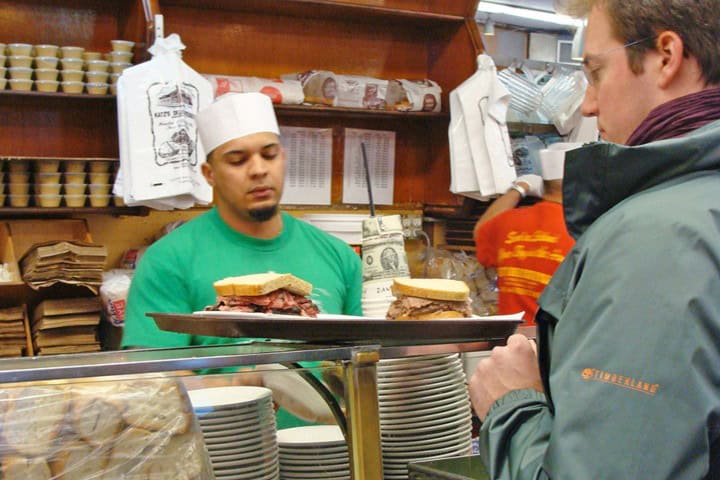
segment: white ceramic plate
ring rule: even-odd
[[[312,426],[297,427],[285,429],[281,429],[277,431],[278,444],[284,447],[289,446],[316,446],[346,444],[346,441],[340,428],[335,425],[314,425]]]
[[[271,398],[272,390],[263,387],[241,386],[228,386],[226,387],[218,387],[190,390],[188,392],[193,408],[201,408],[223,406],[239,406],[258,403],[261,399]]]
[[[380,412],[380,416],[381,420],[388,422],[395,419],[408,421],[412,419],[440,414],[444,414],[448,416],[452,413],[470,408],[470,403],[468,395],[453,400],[447,403],[434,406],[414,409],[401,409],[391,412],[386,411]]]

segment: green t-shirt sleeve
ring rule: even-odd
[[[152,318],[145,316],[150,312],[181,313],[191,313],[192,309],[189,302],[185,276],[181,270],[181,264],[161,249],[151,247],[142,258],[132,279],[128,296],[122,342],[122,347],[140,347],[145,348],[178,347],[191,345],[191,335],[177,333],[160,330]]]
[[[362,310],[361,298],[362,294],[362,263],[359,256],[352,249],[348,249],[348,258],[346,263],[349,267],[346,273],[347,296],[344,303],[344,309],[343,314],[349,315],[362,316]]]

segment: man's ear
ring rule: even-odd
[[[210,162],[209,156],[205,162],[201,164],[201,171],[209,185],[214,187],[214,174],[212,165]]]
[[[678,34],[673,31],[663,31],[657,36],[656,43],[656,51],[660,56],[658,86],[662,88],[666,88],[670,87],[673,81],[676,80],[681,69],[684,59],[684,43]]]

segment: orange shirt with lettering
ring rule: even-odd
[[[574,239],[567,233],[561,204],[547,201],[541,201],[531,206],[517,208],[502,213],[480,226],[475,237],[476,253],[479,263],[486,267],[496,267],[498,276],[498,314],[510,314],[524,311],[525,325],[534,325],[534,316],[537,309],[537,300],[556,269],[574,244]]]

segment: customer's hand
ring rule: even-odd
[[[520,334],[516,334],[509,337],[506,346],[494,348],[490,357],[483,359],[477,366],[469,382],[470,395],[475,412],[481,421],[484,420],[490,408],[497,400],[512,390],[534,389],[542,393],[543,389],[537,358],[537,348],[535,342]]]
[[[523,175],[517,178],[515,182],[516,184],[520,184],[527,191],[527,195],[539,198],[543,197],[544,191],[544,186],[542,177],[538,175],[532,174],[526,174],[528,175]]]

